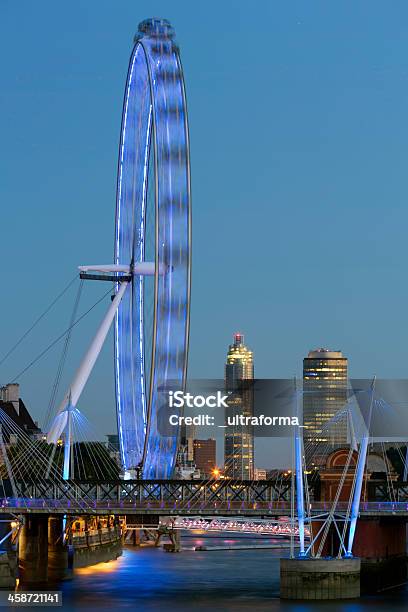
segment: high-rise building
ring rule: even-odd
[[[345,405],[347,401],[348,369],[348,361],[341,351],[334,351],[324,348],[320,348],[309,352],[307,357],[303,361],[303,407],[304,441],[306,462],[309,467],[313,463],[319,463],[323,456],[337,448],[347,445],[347,419],[341,419],[333,425],[326,425]]]
[[[216,464],[216,439],[194,439],[194,460],[196,468],[200,470],[201,475],[205,477],[212,477]]]
[[[252,426],[228,426],[225,435],[224,460],[224,477],[248,480],[252,480],[254,473],[254,439]],[[243,334],[235,333],[233,337],[234,341],[229,347],[225,368],[225,386],[227,391],[236,391],[238,387],[237,381],[250,380],[254,377],[253,354],[245,345]],[[252,391],[248,389],[232,395],[228,402],[227,414],[234,414],[238,413],[247,416],[253,416],[253,400]]]

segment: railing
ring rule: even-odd
[[[160,501],[134,500],[136,501],[113,500],[91,501],[77,500],[58,500],[31,498],[7,498],[2,500],[0,507],[0,512],[23,512],[42,511],[46,513],[58,512],[83,514],[104,513],[125,514],[135,512],[182,515],[195,514],[258,514],[290,515],[291,510],[290,502],[259,502],[255,503],[233,502],[220,503],[216,502],[195,504]],[[360,507],[360,514],[395,514],[399,513],[408,514],[408,502],[361,502]],[[332,502],[314,502],[309,511],[312,516],[329,512],[332,507]],[[336,514],[347,513],[348,502],[338,502],[336,509]]]
[[[16,486],[19,496],[0,499],[0,511],[5,512],[12,509],[29,512],[33,511],[79,513],[107,512],[124,513],[138,512],[179,514],[206,513],[218,514],[224,512],[231,513],[268,514],[290,514],[290,480],[276,481],[235,481],[231,480],[209,481],[186,481],[166,480],[150,481],[146,480],[105,482],[83,481],[69,481],[58,483],[48,481],[32,484],[17,482]],[[393,494],[396,500],[390,501],[383,499],[363,501],[360,506],[360,513],[408,513],[408,483],[394,483]],[[333,502],[316,501],[312,499],[310,510],[313,515],[330,511]],[[384,482],[372,483],[371,491],[377,492],[380,497],[384,497]],[[338,502],[336,513],[343,513],[347,511],[348,502]]]
[[[248,481],[226,480],[214,481],[178,480],[126,480],[105,482],[85,481],[69,481],[57,483],[50,481],[42,481],[38,483],[15,483],[21,498],[79,500],[126,502],[165,501],[199,503],[206,503],[231,501],[250,502],[290,501],[290,479],[276,481]]]

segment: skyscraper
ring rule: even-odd
[[[345,406],[347,399],[348,361],[341,351],[334,351],[324,348],[320,348],[309,352],[307,357],[303,361],[303,422],[305,426],[304,433],[305,456],[307,465],[320,462],[323,456],[335,449],[347,445],[347,419],[342,419],[333,426],[324,427],[329,420]]]
[[[224,453],[224,475],[228,478],[233,478],[247,480],[252,480],[254,472],[254,442],[252,426],[231,426],[226,429]],[[233,337],[234,341],[228,350],[225,368],[225,386],[227,391],[237,391],[238,381],[253,379],[254,374],[253,359],[253,353],[245,346],[243,334],[235,333]],[[227,415],[239,413],[250,417],[253,413],[252,390],[246,390],[236,394],[228,401]]]

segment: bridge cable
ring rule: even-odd
[[[47,352],[69,333],[71,329],[75,327],[78,323],[94,309],[99,303],[103,301],[112,290],[110,289],[101,296],[101,297],[69,327],[53,341],[35,358],[22,370],[13,378],[11,382],[15,382],[43,357]]]
[[[79,440],[87,440],[88,443],[85,449],[93,466],[97,478],[99,472],[101,479],[110,480],[110,470],[117,467],[116,463],[109,453],[109,451],[102,442],[96,442],[97,446],[91,441],[99,436],[99,435],[85,415],[82,412],[76,411],[73,414],[73,420],[74,434],[78,442],[78,448],[81,455],[83,466],[83,470],[86,477],[85,463],[82,457],[82,452]],[[101,464],[107,468],[108,472],[104,472],[104,468],[101,468]]]
[[[7,352],[0,360],[0,364],[1,366],[4,362],[14,351],[23,341],[52,308],[59,300],[68,290],[78,277],[76,274],[75,276],[68,284],[54,299],[45,310],[24,333],[20,338]]]
[[[25,442],[26,447],[23,446],[23,451],[11,456],[12,470],[16,475],[17,471],[23,484],[28,485],[40,486],[40,490],[46,490],[45,487],[49,487],[49,481],[40,477],[38,479],[38,474],[44,473],[44,467],[48,464],[48,459],[42,451],[43,442],[39,441],[34,441],[21,429],[8,416],[4,411],[0,409],[0,419],[4,420],[8,425],[10,432],[16,434],[20,441]],[[52,466],[55,474],[51,482],[57,485],[61,492],[63,486],[64,498],[68,501],[73,501],[78,504],[78,500],[75,491],[67,481],[63,480],[56,467]],[[84,498],[84,492],[82,492],[81,500],[87,508],[91,507]],[[32,476],[27,471],[27,469],[31,470]],[[19,447],[14,447],[17,451]]]
[[[101,470],[98,470],[98,462],[92,448],[93,443],[91,441],[87,443],[86,449],[88,457],[92,466],[95,475],[94,478],[98,479],[101,475],[103,479],[103,474]],[[81,436],[86,438],[86,435],[83,434],[83,429],[80,425],[79,420],[74,412],[72,422],[75,436],[77,431]],[[83,469],[85,473],[85,464],[83,461]],[[79,434],[77,437],[79,440]]]
[[[348,454],[339,483],[338,484],[334,500],[333,501],[327,518],[325,522],[325,527],[321,538],[316,556],[318,558],[320,558],[332,523],[335,519],[334,517],[337,507],[338,502],[341,494],[346,477],[347,476],[350,464],[353,454],[353,448],[351,447]],[[344,548],[344,542],[340,538],[340,546]]]
[[[387,486],[390,501],[395,502],[397,501],[396,495],[390,471],[393,468],[391,460],[388,458],[385,447],[384,442],[385,441],[381,441],[381,448],[385,465],[386,470]],[[379,413],[383,416],[387,417],[387,411],[386,413],[387,406],[385,401],[381,398],[374,403]],[[397,445],[398,451],[401,456],[401,452]]]
[[[83,286],[84,281],[81,279],[78,289],[69,323],[69,330],[65,338],[64,344],[58,367],[46,413],[43,424],[46,430],[48,429],[49,421],[51,414],[55,407],[55,403],[61,379],[67,355],[72,332],[73,325],[76,318]]]
[[[382,440],[381,445],[384,461],[386,468],[386,472],[387,484],[388,492],[390,497],[390,501],[395,502],[396,502],[396,497],[394,488],[390,472],[391,466],[386,454],[384,442]]]

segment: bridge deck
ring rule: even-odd
[[[74,500],[10,499],[0,505],[0,513],[11,513],[20,514],[33,513],[89,515],[102,514],[113,514],[117,515],[134,514],[168,515],[181,516],[229,516],[264,517],[291,516],[291,508],[289,502],[261,502],[250,504],[235,502],[224,504],[207,504],[194,505],[160,502],[148,502],[104,501]],[[360,516],[365,517],[388,516],[396,515],[408,517],[408,502],[363,502],[360,506]],[[314,517],[329,512],[331,508],[331,502],[317,502],[312,505],[310,515]],[[339,503],[336,510],[337,514],[346,514],[348,503]]]
[[[13,483],[16,495],[11,492],[11,486],[5,488],[6,497],[0,499],[0,513],[5,513],[100,514],[124,514],[139,513],[157,515],[248,516],[267,517],[291,515],[291,485],[290,478],[264,481],[238,481],[234,480],[206,481],[184,480],[126,480],[104,482],[71,480],[58,482],[46,480],[34,483],[17,482]],[[386,482],[369,482],[368,497],[371,501],[363,501],[360,506],[360,516],[390,516],[394,514],[401,516],[408,515],[408,483],[393,483],[393,501],[387,501],[389,491]],[[311,515],[315,516],[331,511],[332,502],[313,501],[313,490],[311,490]],[[335,511],[339,514],[346,514],[348,502],[339,502]]]

